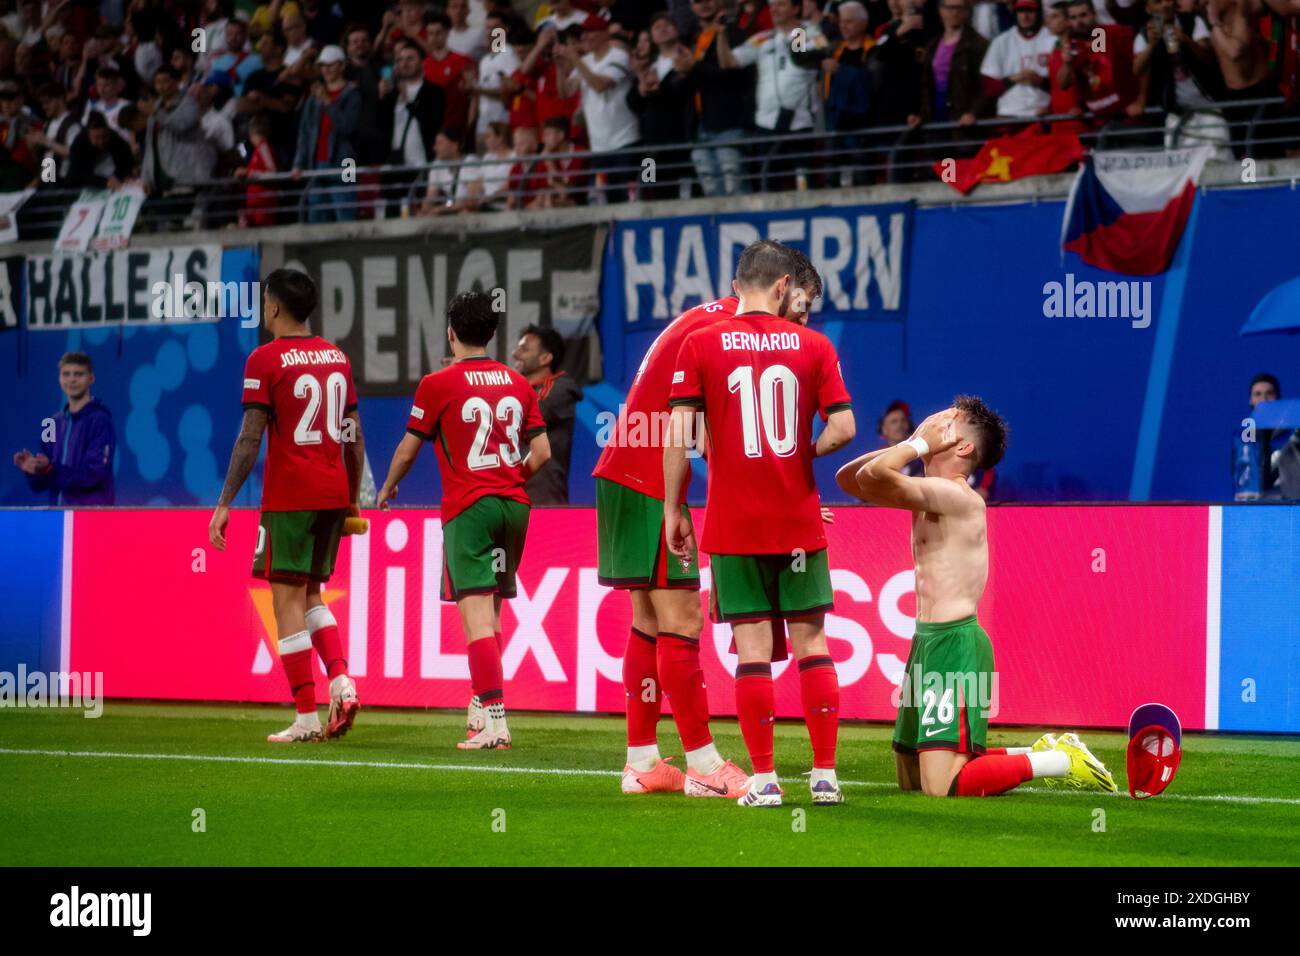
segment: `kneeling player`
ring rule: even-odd
[[[243,387],[244,421],[231,456],[226,481],[208,530],[212,544],[224,551],[229,507],[257,460],[263,432],[270,421],[260,521],[253,570],[254,576],[270,580],[280,656],[295,702],[298,716],[288,728],[267,738],[269,742],[307,742],[342,736],[349,730],[359,709],[355,685],[348,675],[336,621],[320,597],[321,585],[331,577],[345,517],[356,513],[364,458],[364,445],[349,360],[336,346],[311,334],[306,322],[317,305],[317,290],[309,277],[295,270],[278,269],[263,281],[262,318],[274,340],[254,350],[247,359]],[[330,712],[323,735],[316,710],[312,647],[330,677]]]
[[[516,596],[516,574],[524,547],[531,505],[523,484],[550,459],[550,447],[535,391],[521,374],[489,357],[485,349],[497,330],[499,317],[487,293],[467,292],[456,296],[448,306],[448,337],[455,362],[424,377],[418,386],[405,435],[394,454],[386,481],[378,495],[378,506],[386,511],[426,439],[433,442],[442,481],[443,568],[441,597],[457,603],[466,639],[473,692],[483,711],[482,728],[456,745],[461,749],[510,748],[511,740],[505,718],[500,627],[501,603]]]
[[[912,511],[912,547],[915,558],[917,626],[906,668],[893,743],[899,787],[933,796],[986,796],[1002,793],[1036,777],[1078,788],[1115,791],[1113,778],[1076,735],[1044,736],[1032,748],[986,749],[987,718],[994,668],[991,642],[975,616],[988,572],[985,501],[969,486],[968,478],[975,468],[992,468],[1000,461],[1006,444],[1006,423],[977,398],[958,396],[950,408],[926,419],[911,439],[860,457],[840,469],[836,479],[843,491],[868,502]],[[901,469],[919,457],[925,462],[925,477],[906,477]]]

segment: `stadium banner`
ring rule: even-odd
[[[1201,507],[1062,507],[991,509],[989,587],[980,616],[996,648],[997,676],[990,692],[994,723],[1122,727],[1135,706],[1155,699],[1173,707],[1189,730],[1205,727],[1208,509]],[[286,702],[289,693],[278,665],[270,586],[249,576],[258,518],[250,509],[232,513],[225,553],[207,546],[207,510],[78,511],[71,540],[74,589],[69,622],[73,670],[102,672],[107,697]],[[455,606],[437,600],[442,555],[438,512],[414,509],[372,514],[369,535],[344,539],[335,574],[322,593],[338,621],[362,700],[371,706],[464,707],[471,694],[466,654]],[[507,705],[520,710],[622,712],[621,656],[630,626],[629,600],[597,583],[594,509],[535,509],[519,578],[519,595],[502,611]],[[839,509],[828,531],[836,606],[826,625],[843,690],[842,717],[891,721],[914,626],[915,602],[908,515],[861,507]],[[729,626],[706,623],[700,644],[712,710],[719,715],[735,714]],[[779,716],[800,716],[798,669],[789,660],[774,665]],[[328,685],[322,677],[316,687],[323,703]]]
[[[16,330],[19,326],[22,302],[22,279],[25,260],[19,256],[0,258],[0,332]]]
[[[256,300],[248,283],[222,283],[222,246],[214,244],[34,256],[28,259],[26,298],[26,328],[36,331],[64,331],[122,325],[190,324],[247,316]]]
[[[736,262],[745,246],[761,239],[777,239],[806,252],[825,283],[821,298],[814,303],[813,313],[824,319],[861,318],[902,319],[906,312],[905,280],[913,217],[912,203],[886,205],[821,207],[721,215],[621,221],[615,225],[606,260],[605,307],[625,322],[666,321],[690,307],[730,293]]]
[[[1258,730],[1281,733],[1300,734],[1300,619],[1296,598],[1300,591],[1300,508],[1271,505],[1222,507],[1220,643],[1221,649],[1218,683],[1219,729],[1231,731]]]
[[[0,674],[15,674],[21,665],[30,673],[49,673],[62,669],[61,654],[65,529],[72,513],[52,510],[0,511],[0,536],[12,545],[0,550],[0,605],[4,610],[4,620],[0,627]]]
[[[410,396],[423,375],[437,368],[448,351],[446,336],[446,305],[458,293],[471,290],[499,291],[506,324],[495,338],[496,358],[507,361],[522,329],[531,324],[555,327],[567,340],[593,335],[599,306],[601,255],[606,227],[590,225],[549,231],[478,234],[463,238],[433,234],[400,240],[355,241],[284,245],[284,266],[305,270],[319,284],[321,335],[340,346],[351,358],[355,384],[362,395]]]

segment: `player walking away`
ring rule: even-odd
[[[456,744],[461,749],[510,748],[504,705],[500,612],[502,601],[516,597],[516,575],[525,542],[531,503],[523,485],[550,459],[550,447],[535,391],[523,375],[487,356],[486,347],[496,332],[499,319],[486,292],[464,292],[448,304],[448,338],[455,362],[423,378],[417,389],[405,436],[397,448],[376,503],[386,511],[400,484],[413,465],[425,440],[433,441],[442,483],[443,568],[441,598],[457,603],[467,644],[470,674],[476,703],[483,709],[479,728],[467,739]]]
[[[349,360],[339,348],[310,332],[307,321],[318,303],[316,286],[308,276],[294,269],[277,269],[263,280],[262,321],[274,340],[252,351],[244,369],[242,427],[232,452],[224,487],[210,523],[209,536],[214,547],[225,550],[229,507],[257,461],[263,433],[269,426],[262,503],[252,574],[270,581],[280,657],[295,703],[298,716],[288,728],[267,738],[272,743],[321,741],[323,732],[316,711],[312,651],[314,646],[330,681],[330,708],[324,738],[346,735],[360,708],[354,682],[349,678],[336,620],[321,598],[321,585],[331,577],[345,517],[357,514],[364,454],[364,443]]]
[[[598,574],[601,585],[627,591],[632,605],[632,624],[623,658],[623,681],[626,695],[627,755],[621,786],[625,794],[684,791],[688,796],[737,798],[744,793],[747,774],[719,753],[709,729],[709,710],[699,650],[702,621],[699,568],[694,550],[680,558],[669,554],[663,531],[663,445],[668,429],[668,401],[680,344],[692,331],[734,316],[738,299],[731,296],[690,309],[671,322],[649,348],[634,379],[615,428],[595,468],[598,539]],[[661,757],[657,741],[657,726],[664,694],[672,699],[674,720],[685,752],[686,774]]]
[[[836,481],[849,495],[879,505],[912,511],[912,547],[915,559],[917,625],[905,673],[893,742],[899,787],[933,796],[989,796],[1005,792],[1035,777],[1077,788],[1116,791],[1113,777],[1075,734],[1045,735],[1031,748],[986,748],[986,735],[994,666],[991,642],[975,616],[987,579],[986,502],[967,482],[975,468],[991,468],[999,462],[1005,449],[1007,430],[1004,421],[976,397],[958,396],[950,408],[926,419],[908,441],[857,458],[840,469]],[[925,465],[925,477],[907,477],[901,470],[919,457]]]
[[[835,772],[840,687],[826,641],[823,618],[833,603],[822,516],[812,469],[813,458],[841,448],[853,439],[855,424],[835,351],[823,334],[805,328],[806,310],[789,308],[804,296],[794,280],[801,270],[800,258],[779,243],[767,240],[752,244],[741,255],[733,285],[739,299],[736,316],[692,332],[681,345],[671,391],[672,433],[664,448],[664,525],[669,549],[681,559],[693,555],[695,544],[689,514],[680,505],[687,465],[685,451],[696,409],[704,409],[708,440],[708,492],[702,549],[711,555],[713,620],[732,624],[737,655],[736,696],[740,726],[754,769],[738,802],[745,806],[780,806],[782,796],[773,760],[774,694],[770,662],[786,658],[785,638],[776,632],[784,624],[799,663],[802,702],[813,750],[812,793],[815,805],[843,802]],[[827,426],[813,442],[813,418],[818,411],[827,419]]]

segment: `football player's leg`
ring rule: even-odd
[[[274,614],[277,626],[279,656],[294,700],[297,716],[291,727],[267,738],[271,742],[296,742],[322,739],[322,731],[316,711],[313,665],[313,646],[306,622],[306,583],[272,580],[271,585]]]
[[[921,789],[921,782],[919,761],[917,753],[904,753],[895,751],[896,777],[899,788],[905,791],[915,791]]]
[[[656,660],[658,624],[647,588],[629,589],[633,620],[623,659],[622,675],[625,691],[625,708],[627,735],[627,756],[621,779],[621,792],[629,794],[680,792],[685,781],[682,771],[662,758],[657,743],[657,728],[665,686],[661,682]]]
[[[510,740],[505,717],[503,679],[500,646],[496,639],[496,595],[489,593],[464,595],[457,602],[467,645],[470,676],[474,694],[481,702],[484,713],[485,725],[483,730],[473,738],[457,744],[460,749],[488,749],[510,747]]]
[[[828,652],[824,623],[824,612],[787,621],[789,637],[799,668],[802,707],[813,753],[813,765],[810,782],[814,804],[836,804],[844,801],[835,774],[840,697],[840,688],[834,663]]]
[[[313,581],[308,583],[306,590],[306,607],[305,622],[323,669],[331,680],[347,673],[347,662],[345,658],[337,621],[321,597],[321,582]]]
[[[734,623],[733,628],[734,639],[739,660],[735,674],[735,688],[737,712],[743,738],[750,756],[753,772],[748,793],[775,795],[775,805],[779,805],[781,793],[774,765],[774,720],[775,702],[771,663],[773,639],[772,620]]]

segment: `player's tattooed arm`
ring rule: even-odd
[[[855,419],[851,410],[845,409],[831,413],[828,417],[826,426],[818,437],[815,444],[814,455],[820,457],[838,450],[851,443],[856,433]]]
[[[264,408],[246,408],[240,432],[233,448],[224,487],[209,524],[209,541],[219,550],[224,550],[226,544],[225,532],[229,516],[229,506],[251,472],[260,451],[261,439],[267,423],[268,414]]]
[[[219,506],[227,507],[231,504],[256,464],[268,418],[267,410],[259,408],[247,408],[244,413],[240,433],[235,442],[228,467],[225,483],[218,502]]]
[[[365,442],[358,410],[354,408],[344,417],[343,442],[343,450],[345,467],[348,479],[351,507],[356,508],[359,503],[360,490],[363,478],[365,455]]]

